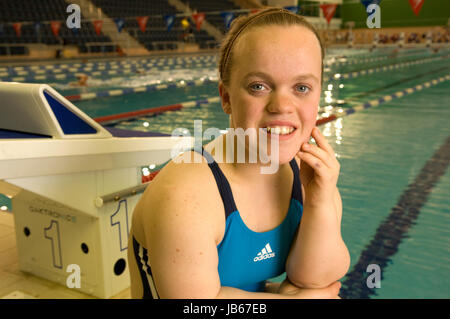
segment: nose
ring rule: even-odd
[[[271,95],[267,106],[267,111],[271,113],[289,113],[293,112],[295,108],[295,104],[292,96],[288,92],[281,90],[275,90],[270,93],[272,94]]]

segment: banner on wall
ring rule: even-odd
[[[116,25],[118,32],[119,33],[121,32],[124,26],[125,22],[126,21],[122,18],[117,18],[115,19],[114,20],[114,21]]]
[[[412,9],[416,16],[418,16],[421,9],[425,0],[409,0],[410,5]]]
[[[21,35],[21,31],[22,23],[18,22],[14,23],[13,22],[13,27],[15,31],[17,37],[20,37]]]
[[[97,20],[93,21],[94,28],[97,35],[100,35],[101,33],[103,22],[102,20]]]
[[[61,22],[59,21],[51,21],[50,26],[51,26],[52,34],[53,32],[54,36],[58,36],[59,35],[59,31],[61,26]]]
[[[197,14],[193,14],[192,17],[194,20],[195,21],[197,30],[200,30],[203,22],[205,18],[205,13],[195,13]]]
[[[184,18],[181,22],[181,24],[183,28],[183,29],[187,29],[190,25],[189,21],[187,20],[189,19]]]
[[[233,12],[221,12],[220,14],[221,16],[224,20],[225,28],[228,30],[230,27],[231,23],[233,20],[235,16]]]
[[[326,18],[328,25],[336,12],[337,4],[321,4],[320,7],[322,9],[324,16]]]
[[[149,16],[140,16],[142,17],[137,17],[137,19],[139,26],[140,29],[144,34],[146,30],[146,27]]]
[[[175,16],[173,15],[165,15],[164,18],[164,20],[166,24],[167,31],[170,31],[174,25],[175,20]]]

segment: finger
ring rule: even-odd
[[[317,127],[315,127],[312,131],[312,136],[315,140],[318,146],[323,149],[328,153],[333,156],[335,156],[335,153],[331,146],[323,135]]]
[[[310,166],[319,176],[324,176],[325,172],[325,170],[328,170],[328,168],[320,159],[309,153],[303,152],[299,152],[300,159]]]
[[[331,168],[334,167],[333,159],[336,159],[331,157],[329,153],[322,149],[317,146],[306,143],[305,142],[302,146],[302,151],[308,153],[309,153],[315,156],[325,163],[325,165],[326,165]]]

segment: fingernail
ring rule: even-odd
[[[306,143],[303,145],[304,150],[305,149],[310,149],[310,145]]]

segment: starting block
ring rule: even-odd
[[[19,259],[19,267],[23,271],[100,298],[109,298],[130,286],[127,258],[128,240],[133,210],[148,183],[141,183],[141,167],[150,164],[160,165],[170,160],[171,149],[183,139],[187,148],[192,146],[192,139],[184,137],[156,136],[136,137],[116,137],[108,130],[97,123],[49,86],[38,84],[0,83],[0,164],[0,192],[11,198]]]

